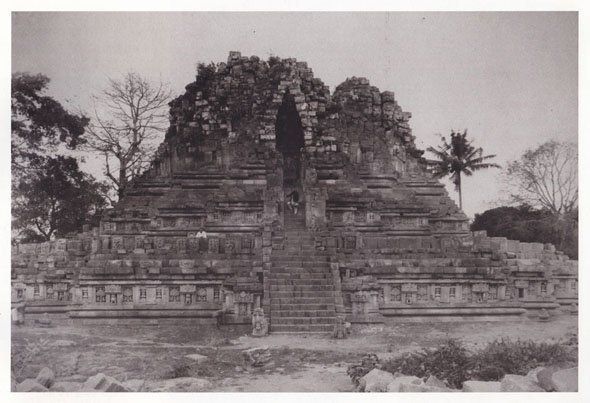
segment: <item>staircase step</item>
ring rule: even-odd
[[[314,324],[335,324],[335,317],[333,316],[331,317],[277,317],[271,318],[271,325],[282,325],[280,324],[289,325]]]
[[[274,333],[323,333],[332,332],[335,321],[336,311],[335,297],[336,293],[329,255],[324,251],[317,249],[316,234],[305,227],[305,214],[295,215],[287,209],[284,216],[284,230],[273,233],[271,241],[272,248],[270,280],[270,330]]]
[[[331,309],[325,310],[299,310],[295,311],[285,310],[280,310],[276,309],[271,311],[271,318],[280,317],[335,317],[335,310]]]
[[[274,291],[286,291],[301,292],[299,291],[311,292],[334,291],[334,286],[326,284],[324,285],[310,285],[290,284],[276,285],[271,283],[270,288],[271,292]]]
[[[317,324],[295,325],[286,325],[283,324],[279,325],[271,325],[270,329],[273,332],[298,333],[318,332],[325,333],[332,332],[334,327],[333,325],[323,324]]]
[[[272,274],[269,278],[270,285],[333,285],[332,274],[308,273],[304,276],[295,277],[287,276],[282,277],[278,277],[279,274],[288,274],[286,273],[276,273],[276,276]]]
[[[270,283],[278,285],[281,284],[299,284],[303,285],[310,284],[332,284],[332,273],[310,272],[291,272],[285,271],[281,272],[273,271],[270,276]]]
[[[322,310],[331,310],[335,309],[334,307],[333,298],[331,303],[295,303],[289,302],[281,303],[271,298],[271,302],[270,306],[271,310],[271,318],[274,311],[292,311],[290,312],[299,311]]]
[[[325,262],[329,261],[329,256],[323,253],[318,253],[310,251],[309,252],[303,251],[295,251],[277,250],[273,252],[271,259],[274,260],[292,260],[315,261],[321,261]]]
[[[281,278],[285,278],[284,274],[292,274],[296,278],[302,278],[302,275],[313,275],[309,278],[323,278],[330,279],[332,274],[331,270],[327,267],[309,266],[311,267],[301,267],[301,265],[290,265],[280,266],[281,267],[273,266],[271,269],[271,278]],[[276,274],[276,277],[272,276]]]
[[[328,266],[329,262],[327,258],[325,259],[319,259],[312,257],[304,257],[298,256],[300,257],[275,257],[271,258],[271,263],[277,266],[298,265],[306,265],[308,266],[313,265],[317,265]],[[302,266],[300,267],[306,267]]]
[[[273,287],[287,287],[291,288],[296,287],[302,291],[325,291],[333,289],[334,285],[330,279],[325,278],[323,279],[315,279],[318,281],[309,281],[309,279],[279,279],[284,281],[272,281],[273,279],[268,283]]]

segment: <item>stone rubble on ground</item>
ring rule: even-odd
[[[78,382],[60,381],[58,381],[53,384],[49,389],[50,392],[79,392],[82,386],[82,383]]]
[[[131,379],[126,381],[125,380],[122,384],[131,391],[134,392],[138,392],[143,391],[143,389],[145,384],[145,380],[141,379]]]
[[[416,391],[412,389],[416,386],[420,386],[424,385],[423,380],[415,376],[407,376],[403,375],[395,377],[393,381],[388,384],[386,391],[389,392],[397,392],[412,391]]]
[[[440,393],[455,392],[459,391],[444,387],[429,386],[425,384],[417,384],[409,383],[407,384],[403,384],[399,386],[399,392],[423,393]]]
[[[86,392],[129,392],[130,390],[121,383],[114,378],[106,375],[102,373],[99,373],[87,379],[86,381],[82,386],[81,391]]]
[[[44,366],[38,374],[35,380],[41,385],[45,387],[46,388],[50,388],[54,382],[55,381],[55,377],[54,372],[50,369]]]
[[[19,383],[16,387],[16,392],[46,392],[47,388],[37,382],[36,380],[32,379],[25,379],[23,382]]]
[[[539,384],[538,374],[542,371],[546,369],[546,367],[536,367],[528,372],[526,376],[536,383]]]
[[[463,383],[463,387],[462,391],[465,392],[490,393],[493,392],[501,392],[501,383],[493,381],[466,381]]]
[[[556,371],[552,374],[551,378],[554,390],[558,392],[578,392],[578,367],[566,369]]]
[[[359,380],[359,390],[366,392],[383,392],[387,391],[388,385],[394,380],[394,376],[391,373],[375,368],[368,373]]]
[[[434,375],[430,375],[426,380],[424,383],[427,386],[441,388],[448,388],[447,384],[443,381],[439,379],[435,376]]]
[[[358,391],[371,392],[433,392],[437,393],[450,392],[470,392],[483,393],[506,392],[543,392],[547,391],[570,392],[576,392],[578,388],[577,367],[562,369],[551,367],[538,367],[530,371],[526,376],[510,374],[505,375],[501,381],[487,381],[469,380],[464,382],[461,390],[449,388],[445,382],[434,376],[430,376],[425,381],[415,376],[409,376],[401,374],[395,374],[375,368],[359,380]]]
[[[512,374],[509,374],[504,376],[500,383],[501,385],[500,392],[544,392],[545,390],[527,376],[516,375]]]

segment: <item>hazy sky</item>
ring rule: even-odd
[[[402,109],[412,112],[411,125],[420,148],[438,144],[436,133],[448,134],[451,129],[462,130],[467,128],[476,145],[483,147],[486,153],[497,154],[497,162],[503,164],[550,138],[577,141],[578,68],[577,13],[523,13],[140,13],[14,13],[12,21],[12,70],[46,74],[51,78],[50,93],[72,109],[88,109],[90,96],[105,86],[107,77],[115,77],[131,70],[150,77],[169,81],[175,93],[180,94],[188,83],[194,80],[196,62],[225,61],[230,50],[239,50],[245,55],[293,57],[306,62],[332,90],[349,76],[365,76],[382,91],[393,90]],[[486,210],[498,197],[497,170],[479,172],[464,181],[464,210],[469,215]],[[448,192],[456,199],[453,189]]]

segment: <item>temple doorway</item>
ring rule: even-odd
[[[296,106],[294,98],[287,89],[283,98],[282,103],[278,110],[275,127],[276,135],[276,146],[283,156],[283,184],[284,188],[294,188],[299,187],[301,175],[301,153],[305,144],[303,128],[301,122]]]

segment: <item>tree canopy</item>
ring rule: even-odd
[[[84,133],[88,120],[85,116],[70,113],[56,100],[45,94],[49,80],[46,76],[17,73],[12,76],[11,111],[12,227],[14,241],[31,242],[40,242],[81,230],[84,224],[91,223],[96,219],[98,213],[106,204],[101,194],[105,188],[91,176],[82,172],[76,159],[62,154],[72,150],[85,142]]]
[[[505,183],[510,195],[510,202],[517,204],[525,203],[539,208],[546,209],[557,215],[567,214],[577,209],[578,197],[578,164],[577,145],[568,142],[548,141],[536,148],[528,150],[519,159],[509,163],[504,174]]]
[[[99,214],[106,204],[105,199],[100,195],[105,191],[102,184],[98,183],[90,176],[80,171],[77,161],[71,157],[58,156],[47,158],[42,168],[26,173],[21,181],[16,185],[12,204],[13,228],[19,232],[23,242],[32,241],[50,241],[54,236],[61,237],[80,230],[84,224],[95,224]]]
[[[85,142],[83,135],[89,119],[82,115],[73,114],[64,109],[59,102],[45,94],[50,79],[42,74],[32,75],[25,73],[17,73],[12,75],[11,90],[11,162],[13,175],[19,174],[28,168],[37,166],[43,163],[44,158],[48,153],[55,152],[60,146],[64,146],[68,149],[74,149],[80,144]]]
[[[437,147],[428,147],[427,151],[433,153],[436,159],[427,161],[428,165],[432,168],[434,177],[440,178],[448,175],[459,193],[459,201],[460,207],[462,210],[462,189],[461,185],[462,175],[471,176],[476,171],[489,168],[500,168],[499,164],[483,162],[495,158],[495,155],[483,155],[483,148],[472,146],[472,140],[467,140],[467,129],[462,133],[452,131],[450,135],[450,142],[442,136],[442,144]]]

